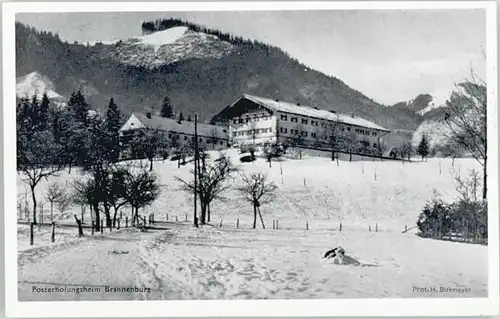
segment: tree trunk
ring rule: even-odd
[[[100,216],[98,204],[97,202],[94,202],[93,205],[94,208],[93,209],[95,213],[96,219],[95,217],[96,227],[96,231],[99,231],[100,229]]]
[[[254,213],[253,228],[254,229],[256,228],[257,212],[257,207],[255,203],[253,205]]]
[[[258,212],[262,225],[263,229],[265,229],[265,225],[261,214],[260,207],[258,208]]]
[[[115,207],[114,210],[113,223],[113,227],[115,227],[116,223],[118,208]]]
[[[111,225],[111,219],[109,207],[106,203],[106,205],[104,205],[104,209],[106,221],[106,227],[110,227]]]
[[[36,224],[37,224],[36,213],[37,204],[35,192],[35,186],[30,186],[31,191],[32,195],[33,205],[33,223]]]
[[[78,229],[79,237],[83,237],[84,236],[83,229],[82,225],[81,220],[80,221],[77,217],[75,213],[74,217],[77,223],[78,227]]]
[[[210,208],[210,204],[208,204],[207,207],[207,221],[210,222],[211,220]]]
[[[483,200],[486,200],[487,198],[487,157],[486,154],[484,159],[483,174],[483,189],[482,196]]]
[[[202,202],[204,201],[199,201],[201,202],[201,223],[202,225],[206,224],[206,213],[207,207],[206,203]]]
[[[153,169],[153,159],[150,159],[150,166],[149,171],[152,171]]]
[[[349,156],[349,161],[352,162],[352,154],[350,151],[349,155],[350,157]]]
[[[50,201],[51,216],[51,222],[53,222],[53,201]]]

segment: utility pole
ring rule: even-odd
[[[194,149],[195,147],[194,154],[194,206],[194,217],[193,219],[195,228],[196,227],[198,227],[197,212],[197,190],[198,168],[198,139],[197,128],[198,116],[199,115],[195,114],[194,131]]]

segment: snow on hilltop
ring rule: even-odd
[[[156,32],[151,34],[135,38],[141,40],[142,44],[149,45],[159,46],[173,43],[177,40],[183,37],[186,32],[188,31],[188,27],[175,27],[162,31]]]
[[[432,99],[429,103],[427,107],[423,109],[418,111],[417,114],[422,115],[423,115],[432,110],[440,107],[445,106],[446,102],[449,98],[451,94],[452,90],[447,89],[443,89],[441,90],[436,92],[431,95]]]
[[[17,78],[16,81],[16,96],[20,98],[27,97],[31,98],[32,96],[36,95],[40,98],[45,92],[50,100],[64,100],[64,97],[59,94],[55,92],[55,87],[52,81],[46,77],[37,72],[32,72],[28,74]]]
[[[137,66],[141,66],[153,69],[160,66],[169,64],[186,59],[203,59],[220,58],[232,51],[233,45],[220,39],[216,36],[201,32],[197,32],[190,30],[186,27],[174,27],[163,31],[159,31],[151,34],[131,38],[124,40],[118,40],[99,43],[106,45],[105,56],[122,63]]]

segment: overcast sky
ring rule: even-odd
[[[336,76],[352,87],[381,103],[390,104],[413,98],[420,93],[441,94],[450,90],[455,82],[462,80],[469,72],[471,65],[479,76],[485,78],[486,42],[486,18],[484,10],[419,10],[403,11],[397,10],[375,11],[285,11],[229,12],[143,13],[54,13],[18,14],[17,20],[41,29],[57,32],[63,40],[85,42],[89,41],[122,39],[141,35],[141,22],[161,17],[177,17],[247,38],[256,39],[279,47],[303,63],[326,74]]]

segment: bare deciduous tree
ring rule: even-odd
[[[52,182],[48,187],[45,197],[50,203],[51,221],[53,221],[53,209],[54,203],[58,201],[61,197],[65,196],[65,189],[61,187],[62,186],[58,183]]]
[[[201,206],[201,216],[200,220],[201,224],[205,224],[207,221],[210,222],[210,205],[214,199],[224,200],[223,193],[230,188],[230,184],[226,183],[233,173],[237,171],[237,169],[232,163],[230,159],[222,153],[219,158],[212,163],[208,163],[204,160],[198,172],[197,186],[195,187],[194,180],[186,181],[178,177],[175,178],[183,184],[182,189],[189,192],[193,193],[196,191],[197,196],[200,200]],[[191,172],[194,176],[194,171]]]
[[[444,113],[444,122],[448,130],[445,134],[451,141],[461,146],[476,159],[483,168],[483,199],[487,198],[487,106],[487,90],[486,83],[480,79],[471,70],[471,77],[465,81],[456,85],[456,89],[452,94],[443,109]]]
[[[260,210],[260,206],[267,203],[271,202],[274,198],[277,187],[272,181],[269,181],[266,175],[262,173],[252,173],[249,175],[241,175],[242,185],[236,189],[244,196],[245,200],[251,203],[253,207],[254,217],[253,226],[254,230],[256,227],[257,213],[259,214],[262,224],[263,228],[265,228],[264,222]]]
[[[61,196],[55,201],[57,209],[58,209],[62,217],[65,213],[68,210],[71,205],[73,201],[73,199],[69,194],[65,193]]]
[[[56,163],[57,161],[58,148],[54,142],[51,134],[45,130],[40,132],[35,132],[27,138],[23,136],[18,137],[22,140],[17,142],[23,145],[18,145],[17,164],[19,170],[23,171],[24,175],[22,180],[30,187],[33,203],[33,223],[37,223],[36,213],[37,203],[35,188],[43,178],[47,179],[48,177],[57,173],[62,167]]]
[[[131,170],[125,175],[126,190],[124,197],[130,205],[134,213],[134,221],[138,219],[138,211],[139,209],[152,203],[158,196],[160,192],[160,188],[156,176],[145,170],[140,170],[136,172]]]

